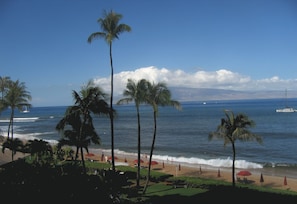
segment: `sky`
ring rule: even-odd
[[[103,12],[112,10],[123,16],[120,22],[131,26],[131,32],[124,32],[113,42],[112,49],[114,72],[114,96],[121,96],[129,78],[136,80],[143,78],[155,83],[164,81],[169,87],[211,88],[246,91],[277,90],[297,90],[297,1],[293,0],[154,0],[147,1],[138,0],[0,0],[0,76],[8,76],[13,80],[19,80],[25,84],[32,97],[31,105],[36,106],[48,106],[73,105],[72,90],[78,91],[90,80],[94,80],[106,93],[110,94],[110,74],[109,45],[102,39],[97,39],[90,43],[86,42],[91,33],[101,31],[97,20],[103,17]]]

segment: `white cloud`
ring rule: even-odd
[[[166,82],[168,87],[177,87],[200,88],[207,88],[228,89],[233,90],[252,91],[275,90],[296,89],[297,85],[297,79],[289,79],[285,80],[280,78],[276,76],[269,78],[258,80],[253,80],[248,76],[244,76],[239,73],[236,73],[226,69],[222,69],[215,71],[198,71],[194,73],[187,73],[180,69],[176,70],[172,70],[164,68],[158,68],[153,66],[147,67],[139,68],[133,71],[125,71],[118,73],[114,74],[114,95],[121,95],[126,86],[127,81],[129,78],[133,79],[137,81],[143,78],[155,83],[162,82]],[[95,79],[95,83],[102,87],[108,94],[110,89],[110,77],[106,78],[99,78]]]

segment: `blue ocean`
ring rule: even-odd
[[[180,111],[172,107],[159,107],[159,111],[157,121],[157,134],[154,153],[154,159],[170,161],[182,163],[185,165],[196,166],[205,165],[216,168],[232,168],[232,148],[230,144],[224,146],[223,140],[208,140],[208,134],[216,129],[224,115],[224,110],[232,110],[235,114],[240,113],[246,114],[249,118],[255,122],[255,127],[248,129],[252,132],[261,136],[264,144],[260,144],[255,141],[245,142],[236,141],[236,168],[253,169],[273,169],[273,172],[284,171],[297,178],[297,112],[291,113],[278,113],[275,110],[284,106],[282,99],[261,99],[257,100],[208,101],[204,102],[181,102],[182,110]],[[56,125],[64,115],[67,106],[58,106],[56,107],[32,107],[28,113],[23,113],[16,111],[14,122],[14,136],[23,139],[42,139],[54,144],[62,137],[55,129]],[[137,126],[136,109],[133,103],[126,105],[114,105],[117,115],[114,126],[115,130],[115,154],[137,155]],[[145,105],[140,106],[141,128],[141,153],[144,155],[149,155],[153,134],[153,116],[152,107]],[[93,116],[95,126],[101,140],[101,145],[91,145],[91,150],[99,154],[104,151],[106,155],[110,154],[111,141],[110,134],[110,122],[107,116],[101,115],[99,116]],[[10,113],[8,109],[0,114],[0,123],[1,135],[6,136]],[[297,109],[297,99],[288,99],[287,104]]]

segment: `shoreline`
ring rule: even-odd
[[[152,166],[151,169],[152,170],[170,174],[174,176],[182,176],[197,177],[222,180],[228,182],[232,182],[232,168],[219,168],[211,166],[205,165],[196,165],[182,163],[178,163],[173,161],[164,161],[152,159],[158,162],[158,164]],[[250,171],[253,175],[246,176],[247,182],[248,181],[246,185],[256,185],[264,187],[284,190],[288,190],[292,191],[297,192],[297,178],[289,174],[287,176],[285,170],[281,169],[275,172],[273,168],[264,168],[262,169],[244,169]],[[134,160],[138,157],[136,156],[120,154],[115,154],[116,157],[115,162],[116,166],[118,165],[122,165],[134,167]],[[89,153],[90,151],[96,155],[89,157],[84,157],[95,162],[109,162],[105,160],[111,155],[104,152],[104,157],[101,161],[102,153],[99,154],[96,149],[90,149]],[[140,164],[145,168],[148,166],[149,157],[145,155],[142,155],[141,158],[144,162]],[[244,178],[243,176],[237,176],[236,173],[243,169],[235,169],[235,178],[240,178],[241,181],[237,180],[236,179],[236,183],[243,182]],[[265,182],[260,182],[261,172]]]
[[[232,182],[232,168],[220,167],[216,167],[210,166],[203,164],[196,164],[198,165],[184,163],[180,163],[173,161],[165,161],[154,159],[152,159],[158,162],[158,164],[152,166],[151,169],[152,170],[170,174],[174,176],[182,176],[197,177],[222,180],[229,182]],[[297,192],[297,176],[294,175],[297,173],[292,171],[294,170],[289,170],[284,167],[282,168],[265,167],[261,169],[244,169],[249,171],[253,174],[246,177],[249,183],[245,185],[258,185],[260,186],[278,189],[294,191]],[[94,149],[90,148],[89,152],[95,154],[91,156],[85,156],[85,159],[92,160],[95,162],[107,162],[109,155],[107,150]],[[115,153],[116,158],[115,161],[116,165],[122,165],[134,167],[134,161],[137,157],[137,155]],[[11,162],[11,151],[7,148],[3,154],[2,152],[2,146],[0,146],[1,149],[0,154],[0,166],[8,162]],[[149,157],[146,155],[140,155],[143,162],[140,166],[147,167],[148,165]],[[14,156],[14,160],[16,160],[27,155],[23,154],[23,153],[17,152]],[[238,178],[243,179],[243,177],[237,176],[236,173],[243,169],[235,169],[235,175],[236,179]],[[261,172],[264,178],[264,182],[260,183]]]

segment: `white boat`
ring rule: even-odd
[[[23,113],[27,113],[31,111],[29,111],[27,106],[24,106],[24,109],[20,111]]]
[[[276,109],[276,112],[280,112],[287,113],[297,112],[297,109],[295,109],[286,105],[284,108]],[[285,99],[287,103],[287,89],[285,93]]]
[[[280,109],[276,109],[276,112],[282,112],[286,113],[297,112],[297,109],[295,109],[291,107],[287,107]]]

